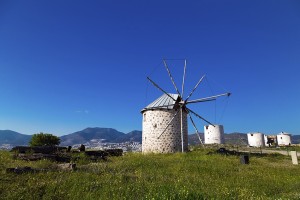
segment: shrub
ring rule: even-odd
[[[60,143],[60,138],[51,134],[40,132],[42,133],[35,134],[33,135],[29,144],[31,147],[36,146],[52,146],[59,145]]]

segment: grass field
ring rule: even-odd
[[[165,154],[155,154],[143,155],[139,153],[130,153],[120,157],[112,157],[107,161],[103,161],[96,163],[91,163],[83,158],[78,164],[78,169],[72,172],[54,171],[42,172],[34,174],[14,174],[6,173],[5,169],[9,167],[26,166],[37,168],[52,168],[55,164],[46,160],[29,162],[12,159],[11,152],[0,151],[0,199],[115,199],[300,199],[300,166],[292,165],[290,157],[275,154],[266,156],[251,156],[249,165],[240,164],[239,157],[214,154],[207,154],[212,150],[200,149],[189,153]]]

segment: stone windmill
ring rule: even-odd
[[[203,80],[206,75],[202,76],[188,96],[184,100],[184,85],[187,60],[184,61],[184,68],[181,91],[180,93],[175,83],[168,66],[165,60],[162,60],[173,85],[176,91],[176,94],[168,93],[147,76],[147,78],[151,83],[163,93],[163,95],[150,104],[141,111],[143,118],[142,150],[143,153],[153,152],[158,153],[163,153],[186,152],[188,149],[188,128],[187,117],[189,117],[198,135],[200,142],[201,140],[191,114],[191,113],[195,116],[214,126],[214,125],[187,107],[188,104],[191,104],[209,101],[213,101],[222,96],[230,96],[230,93],[225,93],[213,96],[192,100],[190,98],[199,85]]]

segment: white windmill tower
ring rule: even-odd
[[[190,98],[206,75],[202,76],[188,96],[184,100],[184,88],[186,69],[187,63],[185,59],[184,63],[184,67],[181,91],[180,93],[175,83],[168,66],[165,60],[162,60],[177,94],[168,93],[147,76],[147,79],[157,88],[164,93],[163,95],[143,109],[141,112],[143,115],[143,125],[142,148],[142,152],[171,153],[180,151],[184,152],[188,150],[188,128],[187,117],[188,115],[195,129],[201,143],[202,142],[198,133],[198,130],[194,122],[190,113],[201,119],[214,127],[214,125],[187,107],[188,104],[192,104],[209,101],[213,101],[222,96],[231,96],[229,92],[213,96],[192,100]]]

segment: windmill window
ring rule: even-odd
[[[253,134],[250,135],[253,136]]]

